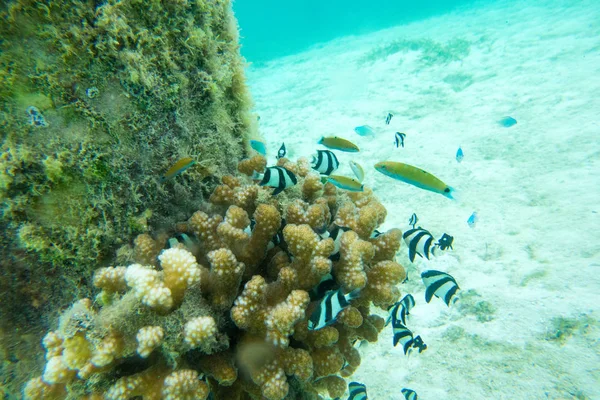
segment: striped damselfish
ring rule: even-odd
[[[255,170],[252,178],[256,180],[260,180],[259,185],[262,186],[267,186],[275,188],[272,195],[277,195],[285,189],[292,186],[296,185],[297,179],[294,173],[282,167],[276,166],[272,167],[267,167],[264,174],[258,174]]]

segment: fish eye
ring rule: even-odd
[[[447,187],[444,191],[445,193],[449,193],[450,191],[449,187],[448,189]]]

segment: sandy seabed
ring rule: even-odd
[[[395,227],[406,229],[411,213],[419,215],[419,224],[438,237],[445,232],[454,236],[454,250],[430,261],[420,259],[411,264],[404,245],[396,258],[408,269],[410,280],[401,286],[402,293],[412,293],[417,302],[407,324],[430,346],[424,353],[405,356],[400,347],[393,348],[391,326],[384,329],[379,342],[360,346],[363,362],[352,379],[366,384],[370,399],[402,399],[401,387],[416,389],[420,399],[600,399],[600,327],[598,323],[600,287],[600,3],[589,1],[499,1],[363,36],[346,37],[249,70],[249,80],[272,162],[281,142],[285,142],[290,158],[312,155],[321,136],[338,135],[353,140],[361,149],[360,154],[338,153],[341,165],[337,173],[352,175],[347,161],[356,160],[366,169],[365,184],[373,189],[389,211],[383,230]],[[460,202],[392,180],[375,171],[372,164],[385,160],[401,161],[429,171],[460,191]],[[438,298],[426,305],[420,273],[429,268],[451,273],[461,286],[459,300],[449,308]],[[377,131],[375,137],[360,137],[352,131],[355,126],[369,124]],[[406,132],[406,148],[394,147],[395,131]],[[519,122],[507,129],[496,122],[509,114]],[[466,222],[474,210],[480,221],[471,229]],[[461,164],[454,159],[460,145],[466,155]],[[384,121],[388,110],[396,114],[388,127]],[[466,46],[468,54],[452,47]]]

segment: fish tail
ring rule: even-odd
[[[253,173],[251,177],[251,179],[256,180],[261,180],[262,178],[260,174],[256,171],[253,171]]]
[[[355,299],[359,297],[360,295],[361,289],[356,289],[347,294],[347,300],[350,301]]]

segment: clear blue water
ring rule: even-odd
[[[341,0],[315,0],[293,1],[265,0],[239,0],[234,2],[234,9],[241,31],[242,53],[248,61],[256,63],[299,52],[313,45],[343,36],[358,35],[449,12],[458,7],[473,4],[474,0],[434,0],[430,1],[398,0],[349,1]]]

